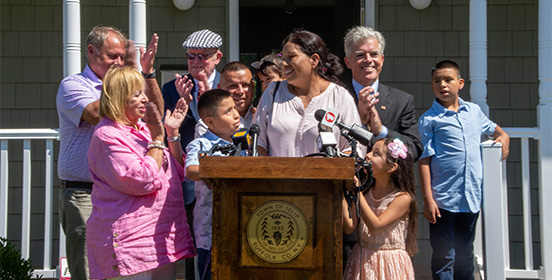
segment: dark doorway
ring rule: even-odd
[[[252,62],[258,60],[268,53],[276,53],[280,51],[282,41],[294,28],[304,28],[317,34],[324,39],[331,52],[342,58],[344,57],[343,38],[346,31],[353,26],[360,24],[360,0],[240,0],[239,14],[240,54],[240,60],[248,65]],[[284,11],[284,5],[287,1],[289,5],[295,5],[296,9],[291,13]],[[344,71],[342,78],[350,80],[350,71]]]

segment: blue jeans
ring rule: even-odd
[[[475,236],[476,223],[480,213],[453,213],[439,208],[441,216],[435,224],[430,224],[430,241],[433,251],[431,264],[433,279],[445,279],[449,280],[456,279],[467,280],[474,279],[474,264],[473,243]]]
[[[199,248],[197,249],[198,263],[198,269],[200,280],[210,280],[211,278],[211,252],[212,251]]]
[[[195,183],[187,178],[186,177],[183,183],[182,181],[182,186],[184,198],[185,205],[187,205],[195,201]]]
[[[194,238],[193,223],[193,210],[195,206],[195,197],[194,195],[194,200],[190,203],[185,205],[186,214],[190,232],[193,239]],[[195,268],[194,259],[196,258],[188,258],[184,260],[185,264],[185,279],[195,279]],[[195,238],[194,240],[194,245],[195,243]],[[183,184],[183,188],[184,186],[184,182]]]

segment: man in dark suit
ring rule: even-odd
[[[413,96],[406,92],[380,83],[379,78],[384,62],[385,39],[381,33],[369,27],[357,26],[349,30],[346,35],[344,44],[346,56],[344,60],[347,66],[352,72],[353,81],[346,83],[347,87],[357,103],[363,125],[371,130],[374,135],[373,142],[386,137],[395,138],[400,138],[407,146],[410,154],[416,162],[423,150],[420,138],[417,121],[415,115],[415,106]],[[357,233],[344,236],[343,264],[344,268],[347,260],[351,254],[353,246],[357,241]]]
[[[384,62],[385,39],[381,33],[369,27],[358,26],[349,30],[345,37],[345,63],[352,72],[353,79],[348,85],[348,89],[357,102],[359,111],[363,125],[370,128],[375,136],[375,141],[385,137],[400,138],[407,146],[412,157],[416,162],[423,149],[418,130],[418,126],[415,114],[415,106],[413,96],[406,92],[380,83],[379,78]]]
[[[181,96],[177,87],[178,86],[182,95],[186,100],[190,107],[187,117],[182,124],[180,130],[182,148],[185,150],[188,143],[194,139],[194,132],[195,126],[200,118],[197,109],[197,101],[199,96],[205,91],[217,87],[221,75],[216,71],[215,67],[219,64],[223,55],[220,49],[222,42],[221,36],[209,30],[205,29],[193,33],[184,41],[183,46],[187,51],[186,56],[188,60],[188,67],[189,73],[183,76],[176,74],[176,79],[170,81],[164,84],[162,88],[162,92],[165,103],[165,110],[169,109],[172,110]]]
[[[196,124],[200,119],[197,107],[198,98],[205,91],[214,88],[218,85],[220,75],[215,68],[220,62],[223,55],[220,49],[222,42],[221,36],[209,30],[205,29],[193,33],[184,41],[183,46],[187,51],[186,56],[188,60],[188,66],[189,74],[183,76],[176,74],[176,79],[170,81],[164,84],[162,88],[162,93],[165,105],[165,111],[168,109],[172,111],[179,99],[183,96],[189,105],[189,109],[186,117],[179,129],[179,138],[173,140],[181,142],[182,149],[185,151],[187,146],[194,138]],[[185,204],[188,221],[191,231],[193,228],[193,211],[195,202],[194,185],[193,181],[186,179],[183,183],[183,188]],[[186,279],[194,279],[194,263],[193,259],[186,259]]]

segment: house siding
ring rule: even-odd
[[[385,63],[381,76],[382,82],[404,90],[414,95],[417,108],[416,115],[420,116],[430,107],[435,97],[430,87],[431,69],[434,64],[443,59],[455,60],[460,66],[466,85],[460,94],[463,99],[470,100],[469,61],[469,1],[433,1],[427,9],[419,11],[411,7],[408,1],[378,1],[376,28],[382,32],[386,39]],[[538,1],[491,1],[487,5],[488,27],[488,60],[487,101],[490,108],[490,118],[503,127],[537,127],[536,112],[539,98],[538,87],[538,21]],[[524,268],[523,229],[523,221],[521,199],[521,179],[519,174],[521,169],[520,140],[514,139],[511,144],[511,152],[508,162],[508,180],[511,268]],[[430,258],[429,229],[427,221],[420,214],[419,219],[420,223],[418,235],[419,253],[413,258],[417,279],[430,279]],[[538,194],[537,141],[531,141],[530,146],[532,201],[533,213],[538,213]],[[535,267],[540,266],[539,229],[538,215],[532,215]],[[423,213],[421,191],[418,187],[417,195],[420,212]]]
[[[55,102],[58,85],[63,77],[62,14],[61,0],[24,1],[1,0],[0,15],[0,128],[58,128],[58,121]],[[417,117],[430,108],[434,98],[429,82],[431,67],[441,59],[452,59],[459,63],[467,85],[461,92],[461,97],[470,101],[469,62],[469,0],[434,0],[427,9],[421,11],[413,9],[407,0],[377,1],[376,27],[387,39],[386,57],[381,79],[383,83],[408,91],[415,97]],[[490,108],[490,118],[503,127],[533,127],[537,126],[536,109],[539,100],[537,63],[538,45],[538,0],[489,0],[487,9],[488,19],[488,104]],[[223,36],[222,52],[228,54],[228,13],[227,0],[197,0],[194,7],[186,11],[176,9],[171,0],[148,0],[146,23],[148,41],[154,31],[161,37],[154,68],[159,69],[161,65],[183,65],[187,64],[181,44],[192,31],[207,28]],[[129,27],[128,0],[81,0],[81,15],[82,69],[86,63],[84,40],[90,29],[97,24],[118,26],[127,35]],[[38,267],[42,262],[43,209],[44,161],[44,141],[33,142],[31,258]],[[11,141],[9,145],[10,157],[9,238],[18,244],[20,238],[21,218],[22,141]],[[511,229],[510,234],[512,267],[522,267],[524,263],[521,204],[516,199],[509,199]],[[418,279],[430,279],[430,252],[428,223],[419,215],[419,253],[413,258]],[[520,157],[519,141],[513,139],[508,167],[509,195],[517,199],[521,192],[521,179],[514,171],[520,171]],[[538,153],[536,143],[531,141],[533,213],[538,213],[537,187],[538,177],[536,163]],[[54,178],[54,236],[58,235],[57,203],[58,181]],[[540,265],[539,236],[535,229],[535,265]],[[423,212],[421,194],[418,190],[419,210]],[[533,216],[533,226],[538,230],[538,216]],[[53,261],[57,264],[57,250],[53,249]],[[56,143],[54,159],[57,159],[58,143]],[[225,56],[218,68],[228,62]],[[56,239],[52,248],[59,248]]]

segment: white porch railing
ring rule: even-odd
[[[34,263],[36,270],[33,272],[46,278],[59,278],[59,268],[52,268],[52,234],[53,220],[53,179],[55,175],[53,173],[54,155],[54,140],[58,140],[58,131],[54,129],[0,129],[0,236],[8,238],[8,224],[9,160],[8,142],[11,140],[23,140],[23,161],[22,165],[23,175],[22,181],[21,238],[21,251],[22,257],[28,259],[30,255],[31,229],[31,140],[45,140],[45,191],[44,199],[45,203],[44,216],[44,235],[43,262],[42,266],[38,267]],[[60,227],[60,239],[59,256],[65,256],[65,237]]]
[[[483,226],[485,239],[480,234],[477,241],[475,251],[482,269],[481,278],[490,279],[522,278],[529,279],[544,279],[543,268],[534,269],[532,232],[531,217],[529,143],[529,139],[539,139],[538,128],[505,128],[512,139],[521,138],[521,170],[522,186],[525,269],[510,269],[510,262],[508,212],[506,170],[506,163],[500,160],[501,156],[500,146],[487,142],[482,143],[484,174],[484,202],[482,216]],[[53,188],[54,140],[58,140],[58,131],[53,129],[0,129],[0,236],[7,237],[8,229],[8,194],[9,186],[8,141],[13,140],[23,140],[23,163],[21,225],[21,250],[23,257],[29,258],[30,247],[31,215],[31,140],[46,140],[45,170],[44,249],[44,260],[41,269],[35,270],[35,274],[48,278],[59,278],[59,268],[52,268],[52,225],[52,221],[53,207],[52,198]],[[60,228],[60,239],[59,256],[65,256],[65,236]],[[549,213],[544,213],[539,208],[539,213],[541,224],[552,220]],[[552,250],[541,248],[543,259],[545,254],[552,254]]]
[[[508,214],[508,195],[506,171],[506,162],[501,161],[501,154],[500,145],[493,145],[492,141],[482,142],[484,172],[483,193],[483,209],[482,213],[484,242],[476,241],[476,252],[484,252],[484,279],[545,279],[542,267],[534,270],[533,249],[533,237],[531,209],[530,162],[529,139],[540,139],[538,128],[504,128],[512,139],[520,138],[522,197],[522,205],[525,269],[510,269],[510,248]],[[541,204],[538,212],[541,225],[552,221],[551,213],[545,213]],[[540,248],[542,258],[549,257],[552,253],[548,248]],[[531,182],[535,185],[539,182]],[[480,247],[484,245],[484,250]]]

